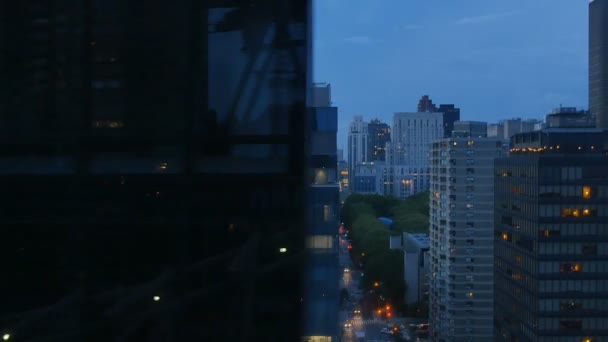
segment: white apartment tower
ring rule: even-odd
[[[349,184],[352,184],[355,169],[355,165],[363,163],[368,161],[367,153],[368,149],[367,143],[368,139],[368,122],[364,121],[362,116],[355,116],[349,127],[348,136],[348,158],[349,180]]]
[[[457,342],[476,341],[474,342],[493,341],[493,270],[494,204],[494,159],[506,153],[507,148],[502,140],[497,138],[465,138],[453,137],[438,140],[432,144],[431,157],[430,208],[430,281],[429,306],[430,339],[434,341]]]
[[[394,177],[392,183],[394,187],[392,195],[403,198],[419,192],[428,190],[430,185],[430,176],[431,170],[429,154],[432,142],[444,137],[443,113],[427,112],[404,113],[404,112],[394,114],[393,120],[392,141],[390,145],[390,161],[393,168],[392,173]]]

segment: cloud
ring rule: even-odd
[[[369,44],[373,42],[373,40],[371,37],[367,36],[352,36],[345,39],[346,42],[358,44]]]
[[[477,16],[460,18],[456,22],[456,24],[462,25],[477,24],[491,22],[495,21],[502,18],[514,15],[519,13],[519,11],[510,11],[508,12],[496,13]]]

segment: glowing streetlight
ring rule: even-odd
[[[379,287],[379,283],[378,282],[374,282],[374,287]]]
[[[7,333],[5,334],[4,334],[2,338],[3,338],[4,341],[8,341],[10,339],[11,335]]]
[[[284,248],[280,248],[279,251],[281,253],[286,253],[287,251],[287,249],[283,247]]]
[[[160,301],[160,296],[153,296],[153,300],[156,302]]]

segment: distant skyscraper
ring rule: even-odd
[[[590,111],[596,118],[598,128],[608,128],[608,0],[595,0],[590,2],[589,7],[589,91]]]
[[[478,138],[483,137],[487,137],[487,122],[471,121],[456,121],[454,124],[454,129],[452,132],[452,137],[474,137]]]
[[[368,146],[368,123],[363,120],[363,116],[355,116],[349,127],[348,136],[348,154],[349,176],[349,183],[353,183],[353,177],[356,164],[366,162],[368,161],[368,155],[369,151]]]
[[[331,98],[331,85],[328,83],[314,83],[312,90],[312,107],[332,107]]]
[[[497,341],[608,341],[608,295],[608,178],[608,160],[605,155],[608,138],[606,133],[594,128],[549,128],[542,131],[518,134],[511,138],[510,156],[496,159],[495,182],[495,319]]]
[[[444,137],[443,113],[433,112],[426,112],[422,113],[395,113],[393,119],[393,123],[391,149],[391,166],[396,170],[393,170],[394,178],[392,182],[395,187],[395,196],[401,197],[402,190],[406,190],[406,196],[422,191],[428,190],[430,182],[430,162],[429,155],[431,143],[436,140]],[[397,177],[406,176],[399,181],[398,182]]]
[[[428,112],[432,113],[437,112],[444,113],[443,119],[444,133],[444,137],[450,137],[453,127],[454,122],[460,120],[460,109],[455,107],[453,104],[442,104],[437,107],[433,102],[428,95],[424,95],[419,101],[417,108],[417,112]]]
[[[389,125],[377,119],[371,121],[368,125],[368,161],[386,161],[385,153],[386,143],[391,141],[391,129]]]
[[[425,95],[420,98],[417,108],[417,112],[436,112],[437,110],[436,106],[434,105],[432,100],[430,99],[429,95]]]
[[[455,107],[453,104],[441,104],[437,110],[437,112],[440,112],[444,114],[443,118],[444,128],[444,137],[450,137],[454,127],[454,122],[460,120],[460,109]]]
[[[430,200],[430,275],[429,321],[431,329],[431,340],[461,342],[493,341],[493,258],[494,196],[494,158],[506,152],[503,142],[495,138],[460,138],[452,137],[434,142],[431,153],[432,163],[432,174]]]

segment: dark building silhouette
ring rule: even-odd
[[[495,279],[495,309],[496,336],[499,341],[559,341],[563,340],[590,341],[603,341],[608,339],[606,302],[608,287],[608,180],[606,176],[608,172],[608,134],[604,131],[592,128],[550,128],[539,131],[516,134],[511,139],[510,155],[495,160],[495,242],[494,253]]]
[[[375,161],[386,161],[386,149],[385,147],[386,143],[391,141],[391,134],[390,136],[391,129],[389,125],[385,123],[380,121],[379,119],[375,119],[368,123],[368,141],[367,145],[369,150],[369,156],[368,161],[372,162]]]
[[[295,340],[300,337],[301,309],[307,303],[302,288],[309,179],[307,118],[305,108],[309,59],[309,2],[304,0],[251,2],[247,1],[199,1],[71,0],[0,2],[0,183],[3,190],[0,263],[3,274],[0,289],[0,329],[16,341],[134,341],[212,341]]]
[[[419,112],[436,112],[437,108],[435,104],[433,104],[433,102],[428,95],[423,95],[419,101],[417,108],[418,113]]]
[[[596,118],[598,128],[608,128],[608,0],[592,0],[589,5],[589,89],[590,111]]]
[[[437,112],[440,112],[444,114],[443,116],[444,130],[445,137],[450,137],[454,128],[454,123],[460,120],[460,109],[455,107],[453,104],[441,104],[437,110]]]
[[[454,128],[454,122],[459,121],[460,119],[460,109],[455,107],[453,104],[442,104],[437,107],[433,102],[428,95],[424,95],[419,101],[417,108],[417,112],[439,112],[443,113],[444,137],[450,137]]]

